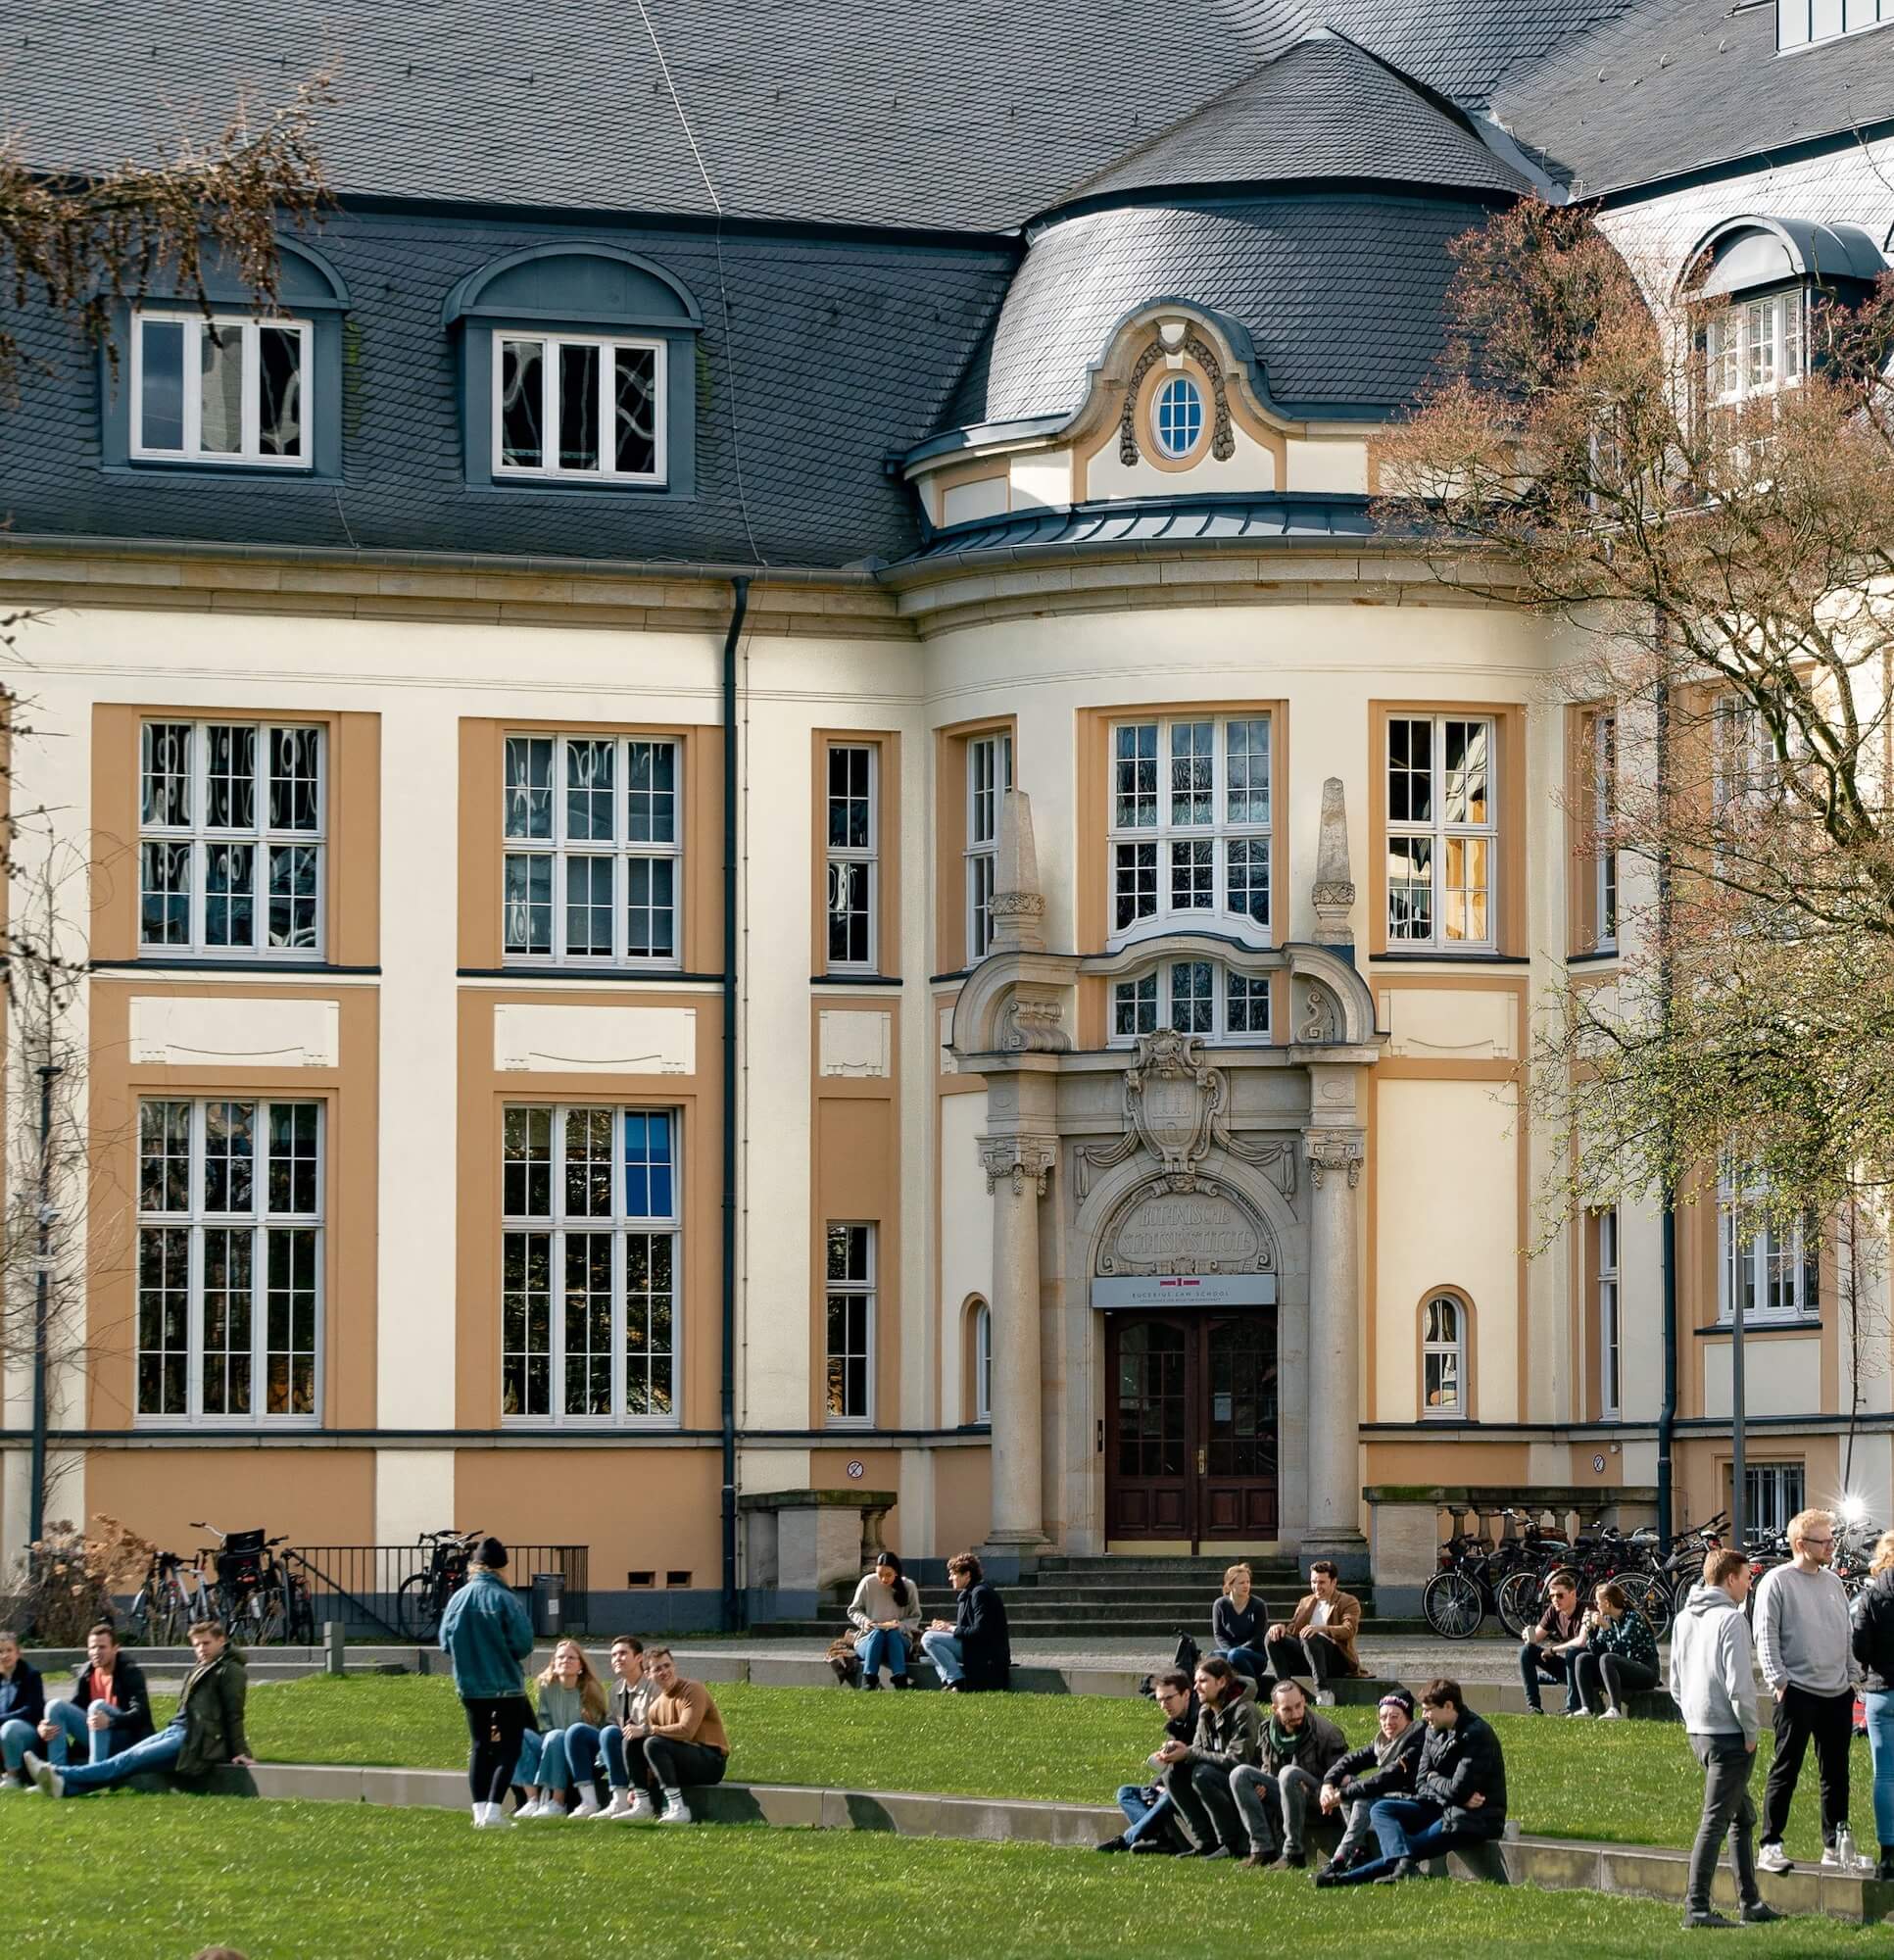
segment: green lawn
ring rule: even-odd
[[[1450,1885],[1317,1894],[1302,1877],[1065,1851],[741,1827],[684,1831],[558,1825],[475,1834],[462,1814],[340,1806],[116,1795],[79,1804],[0,1797],[0,1867],[11,1875],[5,1923],[8,1960],[183,1960],[212,1940],[231,1944],[254,1960],[593,1960],[593,1956],[859,1956],[900,1950],[1007,1956],[1243,1956],[1327,1943],[1385,1960],[1437,1960],[1443,1952],[1598,1960],[1660,1950],[1675,1936],[1676,1911],[1658,1902]],[[1808,1919],[1743,1934],[1745,1955],[1865,1953],[1885,1946],[1886,1934]]]
[[[733,1737],[733,1777],[753,1782],[1108,1802],[1117,1784],[1142,1779],[1141,1762],[1160,1736],[1154,1708],[1144,1699],[1034,1695],[957,1697],[918,1690],[902,1694],[732,1685],[712,1690]],[[1694,1838],[1702,1781],[1679,1726],[1654,1723],[1574,1723],[1550,1717],[1496,1719],[1508,1758],[1510,1809],[1528,1833],[1684,1846]],[[465,1765],[466,1733],[450,1682],[440,1677],[350,1677],[255,1688],[251,1695],[251,1739],[260,1755],[273,1760],[448,1768]],[[1813,1756],[1804,1771],[1788,1837],[1790,1855],[1815,1856],[1819,1839]],[[1852,1813],[1865,1849],[1872,1846],[1868,1748],[1855,1744]],[[1372,1710],[1335,1710],[1351,1739],[1365,1740],[1373,1725]],[[1764,1736],[1754,1788],[1759,1801],[1771,1742]]]

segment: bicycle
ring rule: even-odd
[[[157,1550],[127,1613],[127,1628],[137,1643],[170,1647],[181,1644],[186,1631],[193,1622],[213,1616],[212,1602],[206,1591],[201,1560],[188,1562],[179,1554]]]
[[[227,1534],[206,1521],[192,1521],[193,1529],[208,1530],[220,1541],[215,1555],[218,1575],[212,1597],[233,1642],[258,1644],[314,1642],[314,1618],[307,1587],[284,1568],[274,1549],[287,1542],[285,1535],[267,1539],[262,1528]]]
[[[472,1549],[482,1534],[477,1530],[462,1533],[451,1529],[421,1533],[416,1544],[431,1547],[427,1569],[410,1576],[397,1591],[396,1619],[405,1637],[421,1643],[434,1639],[449,1599],[465,1582]]]
[[[1454,1534],[1439,1548],[1439,1569],[1423,1590],[1422,1610],[1431,1628],[1442,1638],[1457,1640],[1473,1638],[1488,1612],[1499,1612],[1498,1595],[1507,1582],[1520,1574],[1521,1561],[1530,1557],[1543,1536],[1534,1522],[1511,1511],[1502,1514],[1523,1527],[1522,1536],[1494,1544],[1483,1537],[1469,1533]]]

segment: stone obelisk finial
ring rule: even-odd
[[[1318,921],[1314,935],[1317,945],[1350,947],[1354,941],[1349,917],[1356,898],[1350,863],[1343,783],[1337,776],[1326,779],[1322,791],[1318,860],[1311,902]]]
[[[991,904],[993,929],[991,953],[1044,952],[1044,901],[1040,887],[1030,800],[1024,792],[1007,789],[1002,798],[997,828],[994,892]]]

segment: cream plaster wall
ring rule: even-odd
[[[1817,1336],[1745,1342],[1745,1409],[1750,1416],[1798,1414],[1821,1408],[1821,1342]],[[1702,1359],[1705,1415],[1727,1420],[1733,1413],[1731,1342],[1708,1337],[1699,1343]],[[1681,1339],[1693,1337],[1684,1329]]]
[[[937,1328],[941,1345],[942,1427],[953,1428],[974,1419],[974,1411],[965,1404],[962,1315],[966,1299],[973,1295],[992,1300],[993,1208],[977,1151],[977,1140],[986,1125],[986,1098],[978,1095],[956,1095],[941,1100],[941,1280]]]
[[[1092,456],[1087,466],[1087,498],[1169,497],[1214,492],[1245,491],[1270,492],[1278,487],[1274,453],[1256,442],[1239,424],[1233,424],[1234,451],[1227,460],[1211,456],[1207,444],[1199,460],[1184,470],[1160,468],[1141,448],[1149,437],[1141,435],[1141,454],[1136,464],[1121,463],[1115,436]]]
[[[948,526],[1002,514],[1008,509],[1008,482],[1004,473],[996,476],[947,486],[941,494],[942,525]]]
[[[375,1544],[395,1546],[414,1543],[420,1534],[459,1520],[456,1498],[456,1453],[452,1448],[383,1449],[375,1452]]]
[[[1072,501],[1072,465],[1069,451],[1015,456],[1010,465],[1011,506],[1015,510],[1045,506],[1062,506]]]
[[[1291,492],[1369,494],[1370,484],[1367,443],[1360,440],[1288,438],[1286,443],[1286,489]]]

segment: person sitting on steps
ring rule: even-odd
[[[1334,1765],[1347,1752],[1347,1740],[1336,1725],[1310,1707],[1300,1684],[1288,1679],[1274,1684],[1270,1713],[1263,1723],[1260,1764],[1233,1768],[1230,1779],[1232,1794],[1248,1830],[1249,1849],[1242,1863],[1254,1869],[1280,1864],[1283,1869],[1302,1869],[1307,1863],[1305,1832],[1309,1803],[1319,1792]]]
[[[908,1690],[909,1639],[920,1631],[921,1607],[918,1587],[904,1576],[898,1555],[885,1548],[878,1554],[874,1569],[861,1578],[848,1611],[848,1619],[856,1630],[855,1650],[861,1666],[861,1689],[878,1690],[881,1667],[888,1667],[894,1689]]]
[[[1011,1664],[1009,1632],[1005,1607],[997,1591],[985,1579],[980,1559],[970,1551],[957,1554],[947,1560],[948,1578],[958,1596],[954,1623],[936,1620],[922,1637],[922,1647],[937,1670],[943,1690],[961,1692],[1009,1689]]]
[[[65,1764],[72,1744],[86,1744],[88,1761],[96,1764],[150,1737],[154,1732],[148,1689],[139,1664],[121,1651],[116,1631],[109,1621],[99,1621],[87,1632],[87,1663],[77,1670],[70,1696],[48,1700],[37,1734],[51,1747],[41,1752],[56,1765]]]
[[[1231,1773],[1241,1765],[1254,1765],[1261,1756],[1261,1715],[1247,1683],[1223,1657],[1208,1657],[1199,1662],[1193,1679],[1201,1709],[1195,1733],[1189,1742],[1172,1739],[1160,1746],[1156,1758],[1167,1767],[1163,1783],[1174,1803],[1189,1845],[1177,1855],[1234,1859],[1241,1847],[1243,1831],[1230,1787]]]
[[[1095,1847],[1099,1852],[1174,1853],[1175,1803],[1161,1784],[1121,1786],[1115,1799],[1129,1822],[1125,1832],[1102,1841]],[[1166,1739],[1188,1744],[1195,1734],[1200,1708],[1190,1677],[1178,1669],[1156,1675],[1151,1683],[1153,1697],[1164,1717]],[[1161,1772],[1166,1766],[1155,1752],[1146,1761]]]
[[[586,1774],[578,1780],[578,1808],[570,1815],[587,1819],[601,1812],[591,1773],[600,1748],[602,1731],[608,1714],[607,1695],[576,1640],[566,1639],[558,1642],[548,1666],[536,1680],[538,1729],[526,1732],[513,1781],[527,1788],[528,1800],[514,1812],[519,1820],[566,1817],[565,1792],[574,1782],[573,1750],[586,1764]]]
[[[1251,1682],[1259,1701],[1274,1687],[1265,1646],[1268,1612],[1266,1602],[1252,1592],[1253,1577],[1251,1567],[1243,1561],[1229,1566],[1224,1576],[1222,1592],[1213,1604],[1211,1623],[1213,1650]]]
[[[1318,1706],[1334,1706],[1336,1696],[1326,1684],[1335,1677],[1358,1677],[1363,1673],[1354,1644],[1362,1617],[1358,1599],[1338,1588],[1338,1568],[1332,1560],[1318,1559],[1310,1567],[1311,1592],[1301,1599],[1288,1622],[1270,1626],[1266,1642],[1270,1669],[1278,1681],[1305,1674],[1311,1678]]]
[[[23,1768],[24,1752],[32,1746],[44,1716],[44,1693],[41,1674],[24,1658],[16,1633],[0,1630],[0,1792],[31,1788],[31,1783]]]
[[[197,1661],[181,1690],[175,1713],[167,1728],[103,1760],[63,1770],[28,1751],[24,1762],[44,1795],[58,1799],[105,1788],[141,1773],[170,1769],[190,1777],[228,1764],[254,1766],[244,1728],[247,1675],[242,1655],[229,1647],[221,1621],[204,1620],[192,1624],[188,1636]]]
[[[647,1821],[653,1816],[650,1770],[640,1747],[627,1748],[626,1733],[644,1730],[649,1704],[656,1691],[646,1673],[643,1642],[626,1634],[612,1640],[609,1655],[613,1679],[609,1691],[607,1723],[599,1731],[599,1748],[605,1759],[611,1797],[606,1808],[597,1812],[597,1821]],[[581,1722],[568,1738],[568,1760],[574,1779],[582,1790],[592,1782],[596,1762],[586,1726]]]
[[[1654,1690],[1659,1680],[1657,1644],[1649,1627],[1630,1602],[1627,1592],[1615,1582],[1604,1582],[1595,1589],[1593,1611],[1586,1616],[1586,1644],[1574,1656],[1574,1674],[1582,1713],[1606,1719],[1626,1719],[1627,1694]]]
[[[1429,1730],[1415,1718],[1415,1700],[1405,1689],[1395,1689],[1383,1696],[1378,1707],[1378,1735],[1370,1743],[1341,1757],[1330,1770],[1319,1795],[1324,1815],[1344,1810],[1346,1819],[1342,1839],[1324,1869],[1339,1874],[1372,1857],[1371,1806],[1378,1798],[1410,1795],[1422,1745]]]
[[[687,1825],[695,1821],[682,1793],[685,1786],[706,1787],[723,1782],[731,1745],[716,1704],[704,1687],[680,1677],[669,1647],[652,1647],[645,1659],[654,1690],[642,1729],[626,1730],[626,1741],[640,1743],[652,1778],[661,1794],[663,1808],[660,1821],[668,1825]],[[639,1802],[634,1800],[632,1816],[640,1816]]]
[[[1518,1655],[1529,1715],[1542,1714],[1541,1683],[1545,1678],[1567,1684],[1566,1714],[1582,1713],[1577,1679],[1577,1657],[1585,1644],[1586,1633],[1577,1574],[1563,1568],[1552,1573],[1546,1584],[1547,1603],[1538,1623],[1529,1631]]]

